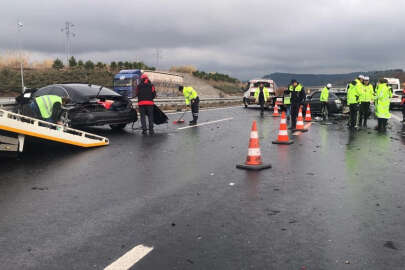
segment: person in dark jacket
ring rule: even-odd
[[[291,93],[291,129],[295,129],[300,105],[304,102],[305,98],[305,90],[303,86],[295,80],[292,80],[290,85],[288,89]]]
[[[136,90],[136,97],[138,97],[138,104],[140,113],[142,129],[142,133],[144,136],[147,132],[146,121],[146,116],[148,117],[149,129],[149,134],[152,135],[154,134],[154,101],[153,101],[156,96],[156,92],[154,87],[145,73],[141,77],[141,81]]]

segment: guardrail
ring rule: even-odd
[[[227,103],[234,103],[239,101],[242,102],[242,97],[225,97],[223,98],[200,98],[200,103],[205,104]],[[159,99],[155,99],[155,103],[159,106],[159,105],[168,106],[178,106],[185,105],[185,103],[184,98],[157,98]],[[0,108],[8,110],[11,110],[15,107],[16,103],[14,98],[0,98]],[[136,105],[137,103],[137,99],[132,99],[133,104]]]

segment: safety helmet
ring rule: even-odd
[[[357,76],[359,77],[357,78],[364,80],[365,76],[361,74]]]
[[[148,79],[147,73],[146,75],[145,73],[141,75],[141,79]]]
[[[332,86],[332,84],[328,83],[326,87],[329,88],[333,87]]]
[[[365,81],[369,81],[371,79],[367,76],[365,76],[364,79]]]

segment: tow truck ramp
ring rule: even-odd
[[[0,131],[4,131],[0,136],[0,151],[15,151],[22,152],[23,150],[25,135],[43,139],[87,148],[91,147],[104,146],[109,144],[108,138],[66,127],[62,125],[55,124],[18,114],[8,111],[0,109]]]

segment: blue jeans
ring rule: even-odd
[[[285,105],[286,107],[286,117],[290,117],[291,113],[291,106],[289,105]]]

